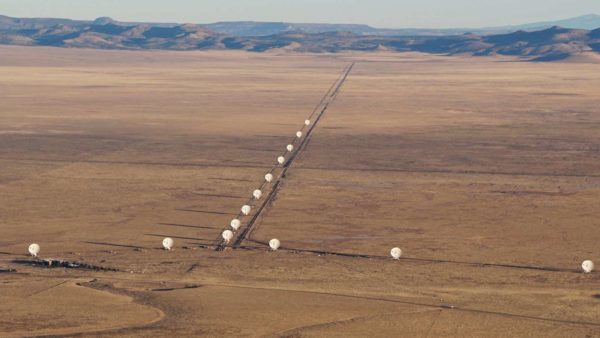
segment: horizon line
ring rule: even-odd
[[[591,16],[595,16],[600,17],[598,13],[589,13],[560,19],[539,21],[525,23],[493,26],[467,27],[469,26],[445,27],[384,27],[378,27],[363,23],[346,23],[324,22],[304,22],[282,21],[271,21],[249,20],[242,19],[238,20],[222,21],[216,21],[204,23],[184,22],[179,22],[155,20],[149,21],[125,20],[116,19],[111,16],[102,15],[92,19],[81,19],[65,17],[19,17],[1,14],[1,16],[18,19],[53,19],[77,21],[92,22],[98,19],[106,18],[119,23],[132,24],[165,24],[182,25],[186,24],[201,25],[207,25],[223,23],[273,23],[296,24],[323,25],[343,25],[366,26],[376,29],[385,30],[471,30],[480,29],[480,30],[500,28],[507,28],[530,25],[551,23],[555,21],[561,21],[586,17]]]

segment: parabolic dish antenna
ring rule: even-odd
[[[281,244],[279,240],[277,239],[272,239],[271,241],[270,239],[269,245],[272,250],[275,251],[279,249]]]
[[[230,225],[236,232],[241,226],[241,221],[237,219],[233,219],[230,223]]]
[[[400,248],[396,247],[392,249],[391,249],[390,253],[393,259],[398,260],[399,260],[402,255],[402,250]]]
[[[31,256],[36,257],[37,257],[40,251],[40,247],[38,244],[34,243],[29,246],[28,250]]]
[[[273,176],[271,173],[269,173],[265,175],[265,181],[270,183],[271,182],[272,182],[274,177]]]
[[[590,260],[587,260],[582,263],[582,268],[585,273],[590,273],[594,271],[595,267],[594,263]]]
[[[174,242],[172,238],[165,238],[164,240],[163,238],[162,244],[165,250],[171,250],[174,244]]]
[[[233,232],[229,230],[225,230],[222,234],[222,236],[226,243],[229,243],[233,237]]]

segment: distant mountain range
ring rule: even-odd
[[[222,22],[199,25],[214,32],[238,37],[265,36],[289,32],[300,32],[312,34],[331,32],[348,32],[361,35],[402,36],[429,35],[458,35],[468,33],[483,35],[508,33],[520,30],[530,31],[547,29],[556,26],[573,29],[583,29],[592,30],[600,27],[600,15],[594,14],[586,15],[562,20],[532,23],[520,25],[479,28],[462,28],[440,29],[418,28],[401,28],[397,29],[375,28],[367,25],[353,24],[325,24],[245,21],[233,22]],[[107,17],[102,17],[92,21],[49,18],[12,18],[0,15],[0,31],[7,30],[41,28],[60,24],[74,26],[81,26],[93,24],[100,25],[110,23],[126,26],[145,24],[161,27],[171,27],[180,25],[176,23],[151,23],[119,22]]]
[[[520,30],[530,31],[547,29],[556,26],[574,29],[583,29],[592,30],[600,27],[600,15],[592,14],[556,21],[531,23],[522,25],[479,28],[459,28],[445,29],[411,28],[389,29],[374,28],[368,25],[346,24],[313,24],[297,23],[275,22],[255,22],[251,21],[237,22],[222,22],[204,25],[204,26],[212,31],[234,36],[248,37],[249,36],[262,36],[273,35],[288,32],[300,32],[312,34],[330,32],[348,32],[360,35],[403,36],[430,35],[458,35],[468,33],[483,35],[508,33]]]
[[[561,20],[556,21],[540,22],[527,24],[516,26],[507,26],[503,28],[511,31],[520,30],[540,30],[556,26],[573,29],[583,29],[592,30],[600,28],[600,15],[593,14],[590,14],[582,16]]]
[[[600,52],[600,28],[588,29],[596,26],[600,27],[600,16],[590,15],[561,21],[561,25],[569,27],[548,26],[555,23],[537,23],[509,28],[484,28],[467,33],[462,30],[383,30],[361,25],[296,24],[243,22],[217,23],[208,25],[155,23],[127,23],[117,22],[109,18],[101,18],[91,21],[46,18],[42,19],[23,19],[0,16],[0,44],[35,46],[76,47],[111,49],[153,49],[186,50],[230,49],[264,52],[270,50],[305,52],[375,51],[382,50],[403,52],[410,51],[444,54],[498,55],[511,55],[534,61],[551,61],[563,59],[586,52]]]

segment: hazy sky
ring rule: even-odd
[[[121,21],[141,21],[207,23],[218,21],[252,20],[265,21],[351,23],[364,23],[379,27],[395,28],[410,27],[475,27],[517,24],[539,21],[559,19],[591,13],[600,13],[600,0],[210,0],[12,0],[0,0],[0,14],[21,17],[62,17],[78,19],[91,19],[101,16],[109,16]]]

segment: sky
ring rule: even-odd
[[[381,28],[453,28],[501,26],[559,19],[594,13],[600,14],[600,0],[0,0],[0,14],[17,17],[56,17],[88,20],[103,16],[108,16],[120,21],[191,23],[208,23],[220,21],[238,21],[242,20],[263,21],[281,21],[301,23],[350,23],[367,24]]]

